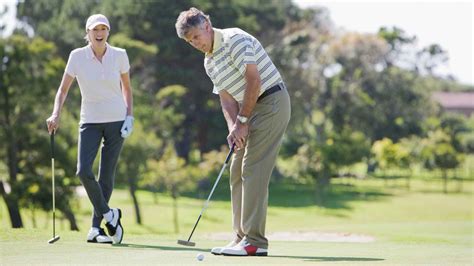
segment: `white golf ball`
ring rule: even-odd
[[[202,261],[204,259],[204,255],[202,253],[198,253],[196,257],[198,259],[196,260]]]

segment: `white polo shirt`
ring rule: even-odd
[[[65,71],[68,75],[77,78],[81,93],[82,99],[81,103],[80,124],[89,123],[101,123],[121,121],[125,119],[126,115],[126,106],[122,92],[120,75],[129,71],[130,67],[128,57],[125,49],[118,48],[106,44],[107,48],[101,62],[96,58],[90,45],[73,50],[70,54]]]

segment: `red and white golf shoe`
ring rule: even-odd
[[[215,255],[222,255],[222,250],[233,247],[239,244],[241,242],[237,239],[230,242],[230,243],[225,246],[217,247],[212,248],[211,253]]]
[[[252,245],[244,238],[239,244],[233,247],[225,248],[221,251],[222,256],[223,255],[230,256],[267,256],[268,254],[268,250]]]

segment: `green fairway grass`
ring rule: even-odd
[[[87,198],[81,198],[75,211],[81,232],[69,232],[67,221],[57,221],[57,232],[62,238],[54,244],[46,243],[52,236],[51,217],[42,212],[36,214],[37,228],[33,228],[30,211],[22,211],[25,229],[10,229],[5,205],[2,200],[0,207],[0,265],[39,264],[110,264],[131,265],[154,264],[192,265],[211,264],[220,265],[231,264],[252,265],[265,264],[269,265],[282,264],[286,265],[336,263],[365,265],[382,264],[407,264],[470,265],[474,263],[473,252],[474,230],[473,217],[473,182],[464,182],[462,192],[442,194],[440,182],[428,182],[413,180],[409,191],[403,186],[404,180],[393,181],[385,185],[382,180],[335,179],[324,206],[315,206],[312,187],[290,184],[272,184],[270,190],[270,207],[268,211],[267,227],[270,243],[268,258],[243,258],[216,256],[210,254],[211,247],[228,243],[225,235],[231,235],[231,215],[227,184],[222,184],[199,224],[191,241],[197,242],[195,247],[179,246],[176,239],[186,240],[203,206],[204,198],[182,197],[178,199],[179,213],[179,232],[175,234],[173,223],[173,200],[166,195],[159,193],[156,204],[151,193],[143,191],[138,192],[143,221],[142,225],[136,225],[132,204],[127,191],[118,189],[112,197],[111,206],[118,206],[123,209],[125,235],[122,245],[107,245],[87,244],[85,240],[90,221],[90,208]],[[340,235],[341,239],[308,239],[304,237],[307,233]],[[372,241],[350,242],[351,236],[365,236]],[[196,260],[197,253],[203,253],[206,258],[201,262]],[[286,241],[278,234],[284,233],[294,236]],[[449,187],[454,191],[457,184],[453,182]]]

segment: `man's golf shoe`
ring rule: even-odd
[[[239,241],[235,239],[225,246],[220,247],[216,247],[212,248],[211,253],[215,255],[222,255],[221,253],[224,249],[233,247],[237,245],[238,245]]]
[[[268,254],[268,250],[252,245],[245,239],[247,238],[243,238],[236,246],[222,249],[220,254],[227,256],[267,256]]]

